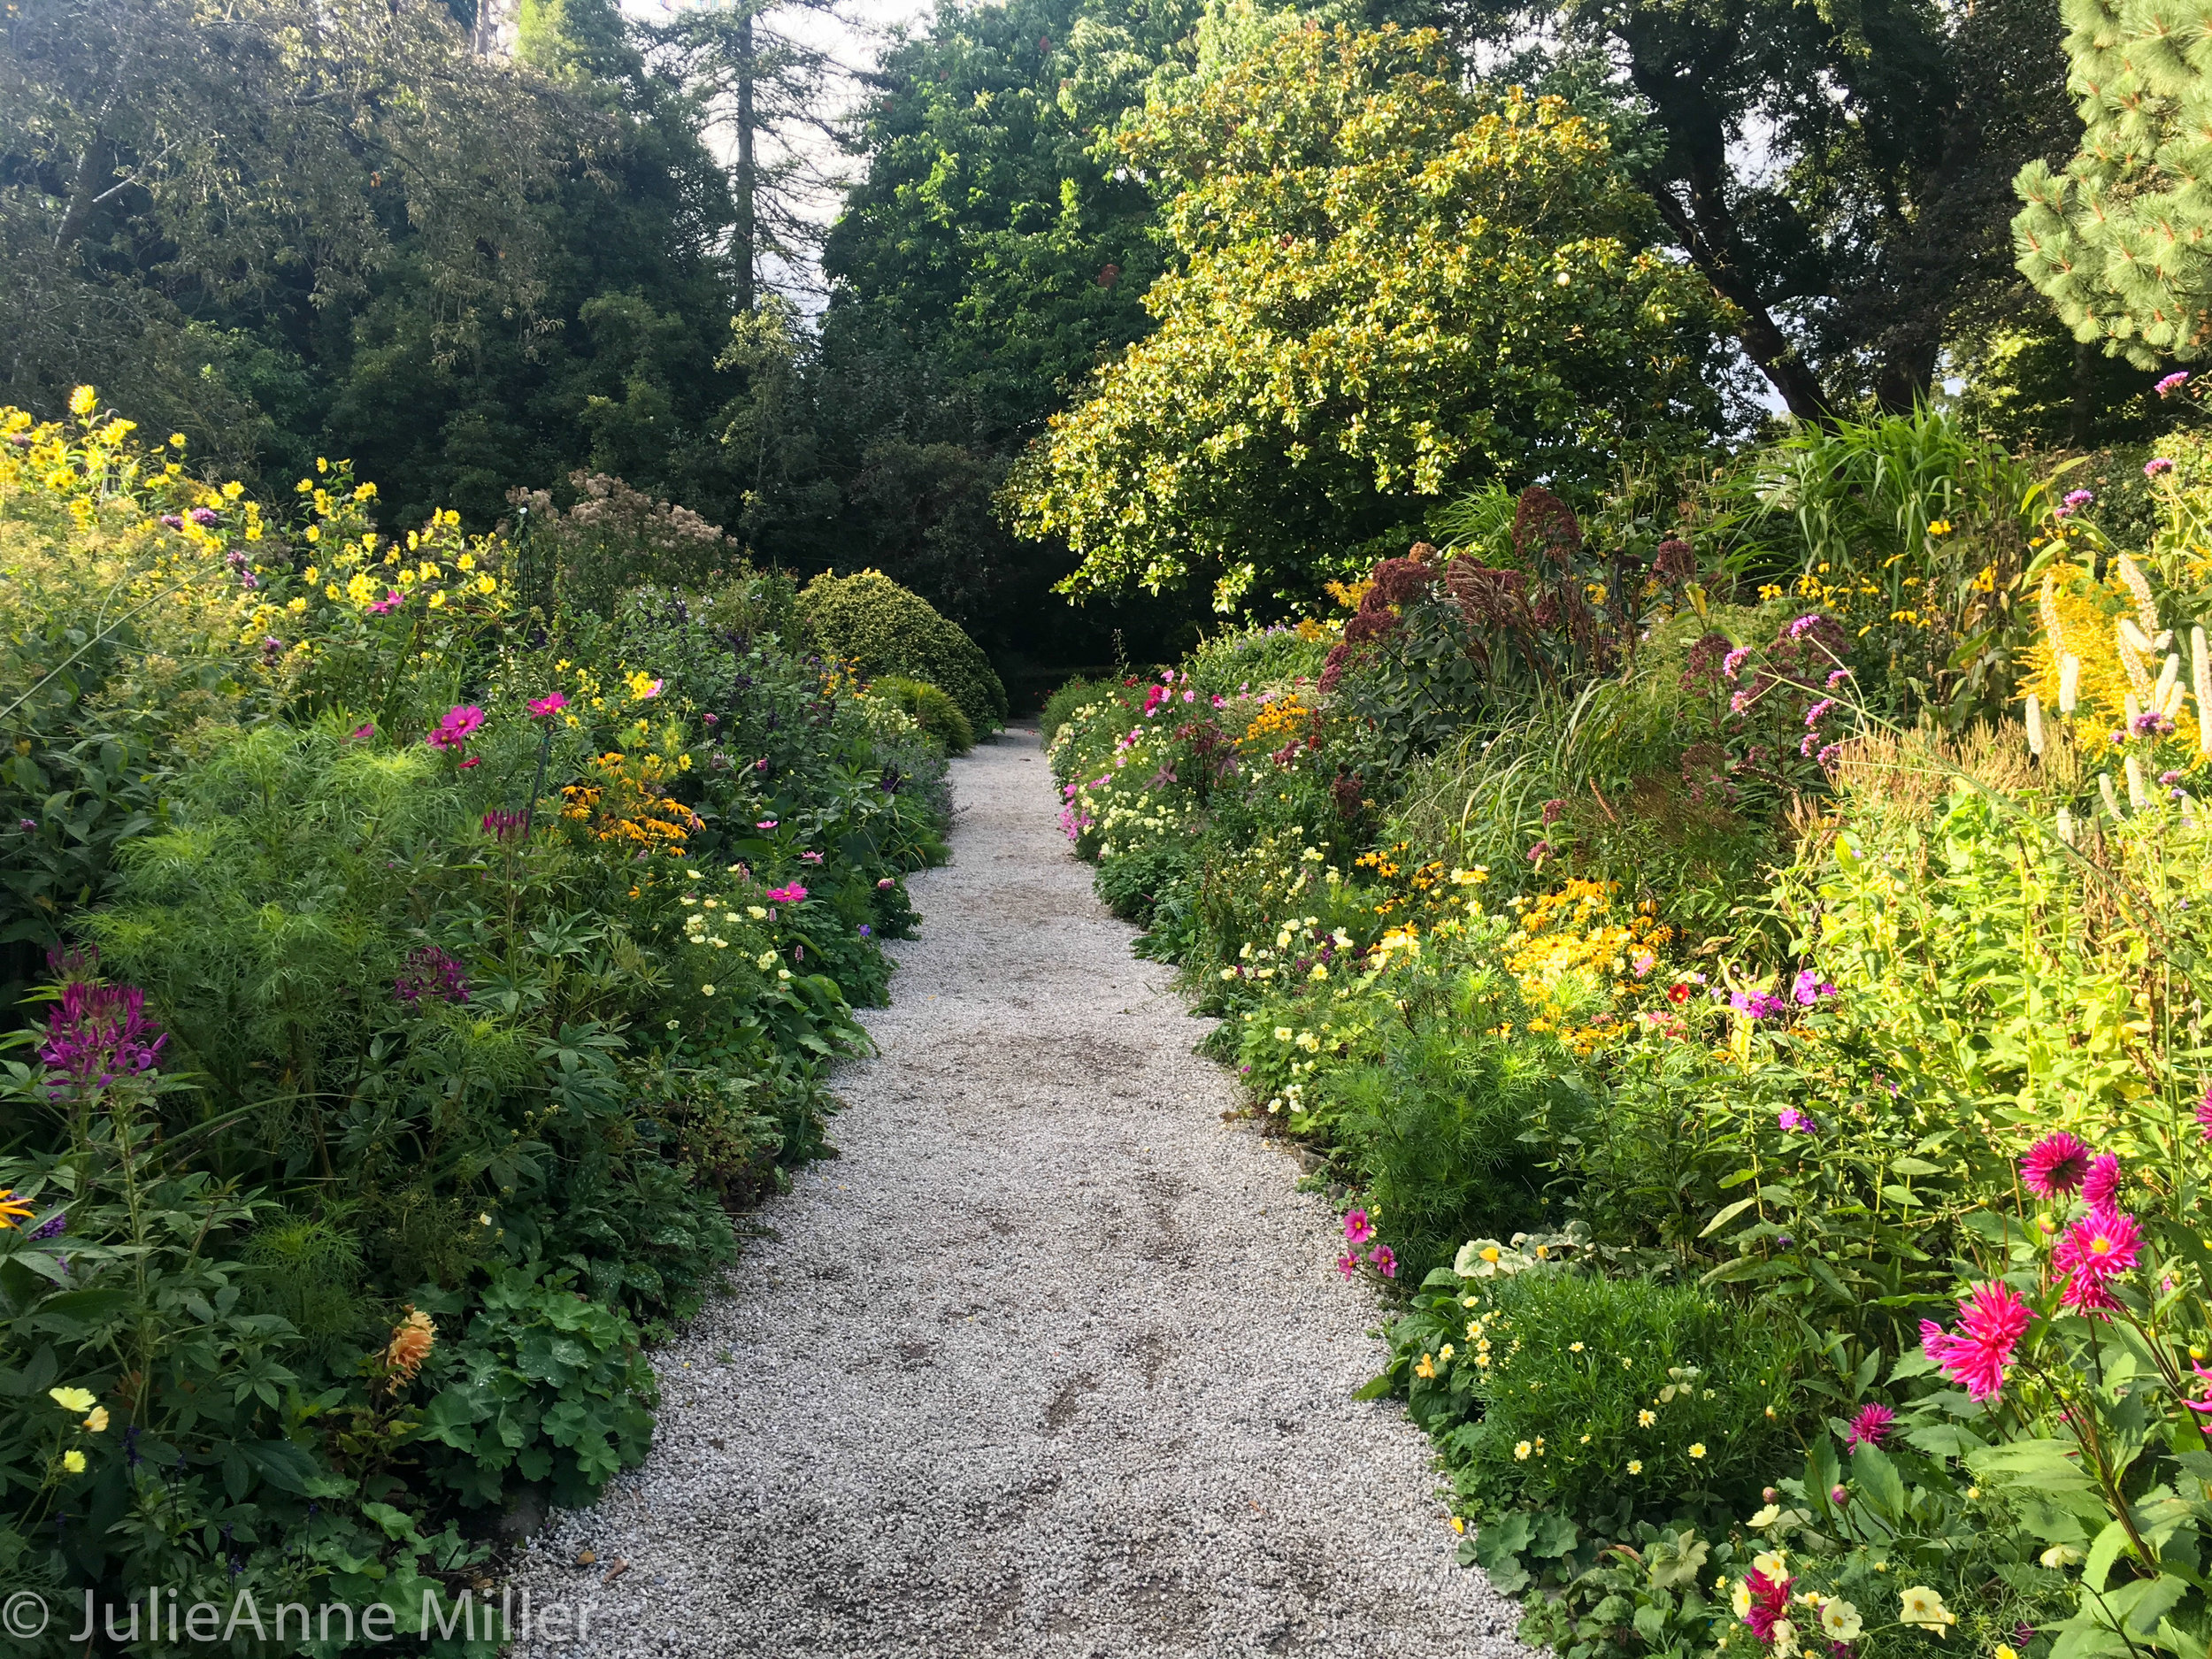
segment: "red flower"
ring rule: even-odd
[[[1668,988],[1666,995],[1669,1001],[1678,1005],[1686,1002],[1691,994],[1691,987],[1686,982],[1678,982]]]

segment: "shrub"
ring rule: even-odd
[[[927,681],[894,675],[877,679],[870,684],[870,694],[891,702],[914,719],[924,733],[941,742],[948,755],[964,755],[972,749],[975,739],[973,726],[957,703],[941,688]]]
[[[1110,696],[1118,687],[1118,681],[1079,679],[1070,680],[1053,692],[1045,703],[1039,727],[1042,741],[1048,746],[1079,710],[1094,703]]]
[[[1697,1288],[1542,1265],[1516,1273],[1500,1272],[1471,1246],[1460,1257],[1467,1277],[1449,1267],[1430,1274],[1413,1311],[1394,1327],[1391,1378],[1406,1391],[1413,1417],[1439,1439],[1462,1497],[1487,1514],[1518,1508],[1556,1509],[1617,1538],[1632,1518],[1662,1519],[1707,1506],[1730,1515],[1756,1494],[1776,1465],[1791,1416],[1792,1342],[1777,1324]],[[1499,1250],[1509,1267],[1517,1253]]]
[[[812,580],[798,596],[797,611],[810,647],[850,664],[863,680],[896,674],[926,680],[951,695],[977,732],[994,729],[1006,718],[1007,702],[1003,687],[979,646],[922,598],[877,571],[868,570],[844,578],[826,572]]]

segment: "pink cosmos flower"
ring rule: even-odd
[[[2111,1292],[2111,1283],[2139,1263],[2142,1234],[2135,1217],[2112,1210],[2101,1210],[2073,1224],[2061,1238],[2052,1254],[2053,1270],[2069,1275],[2061,1299],[2066,1306],[2085,1313],[2108,1314],[2121,1306]]]
[[[761,830],[772,830],[777,827],[779,820],[772,819],[757,821],[756,827]]]
[[[1337,1258],[1336,1266],[1340,1274],[1348,1279],[1354,1278],[1357,1272],[1360,1263],[1357,1255],[1349,1251]]]
[[[2001,1281],[1991,1281],[1978,1287],[1959,1304],[1960,1324],[1956,1333],[1947,1332],[1931,1319],[1921,1322],[1924,1351],[1951,1379],[1964,1386],[1974,1402],[1983,1403],[1999,1395],[2016,1346],[2033,1318],[2029,1306]]]
[[[526,708],[529,717],[534,719],[545,718],[568,707],[568,702],[564,694],[557,690],[544,697],[528,703]]]
[[[369,613],[380,616],[388,614],[402,606],[404,602],[403,596],[397,589],[388,589],[383,600],[372,603],[366,608]]]
[[[467,770],[476,768],[481,764],[481,760],[480,757],[472,756],[460,763],[460,770]]]
[[[1374,1231],[1366,1210],[1363,1209],[1353,1209],[1343,1217],[1343,1233],[1348,1242],[1355,1246],[1368,1243],[1374,1236]]]
[[[1847,1437],[1847,1451],[1855,1450],[1862,1444],[1879,1448],[1893,1428],[1896,1414],[1893,1409],[1879,1403],[1869,1403],[1851,1420]]]
[[[2195,1118],[2208,1141],[2212,1141],[2212,1087],[2208,1086],[2195,1110]]]
[[[375,732],[375,726],[373,721],[358,726],[349,734],[349,741],[363,741],[373,736]],[[2208,1092],[2208,1098],[2212,1098],[2212,1092]]]
[[[473,705],[457,705],[450,709],[425,741],[430,746],[443,751],[461,748],[471,736],[483,726],[486,718],[482,708]]]
[[[1368,1260],[1385,1278],[1394,1279],[1396,1268],[1394,1254],[1387,1245],[1378,1244],[1369,1254]]]
[[[804,901],[808,895],[808,890],[795,880],[785,887],[769,889],[765,896],[774,902],[797,903]]]
[[[888,889],[895,885],[895,878],[887,877],[879,879],[876,885],[879,890]]]
[[[800,855],[801,861],[819,865],[823,861],[825,856],[821,853],[814,851],[803,851]]]
[[[2036,1143],[2021,1159],[2020,1172],[2024,1184],[2039,1197],[2048,1199],[2068,1196],[2079,1187],[2089,1168],[2090,1156],[2086,1146],[2071,1133],[2061,1131],[2048,1134]]]
[[[2093,1211],[2103,1212],[2114,1210],[2119,1180],[2119,1164],[2116,1155],[2103,1154],[2092,1160],[2082,1183],[2082,1194],[2084,1201]]]
[[[2198,1387],[2201,1399],[2184,1399],[2183,1403],[2192,1410],[2200,1415],[2212,1415],[2212,1370],[2208,1370],[2202,1364],[2193,1362],[2193,1368],[2198,1379]]]

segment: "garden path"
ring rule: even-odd
[[[1228,1076],[1190,1052],[1200,1033],[1161,967],[1137,960],[1056,829],[1050,783],[1034,733],[1010,732],[957,764],[954,862],[912,881],[922,936],[898,945],[894,1005],[866,1016],[881,1056],[841,1072],[840,1160],[815,1165],[761,1213],[773,1236],[747,1245],[733,1288],[656,1361],[664,1395],[656,1450],[590,1510],[557,1517],[520,1563],[516,1589],[588,1612],[582,1640],[525,1640],[520,1653],[910,1659],[1478,1655],[1519,1659],[1515,1609],[1458,1566],[1425,1442],[1394,1404],[1351,1399],[1380,1362],[1372,1294],[1337,1277],[1334,1217],[1319,1197],[1296,1194],[1291,1155],[1221,1115],[1235,1102]]]

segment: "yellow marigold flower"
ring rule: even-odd
[[[408,1305],[404,1319],[395,1326],[385,1356],[387,1368],[391,1376],[399,1382],[411,1382],[435,1346],[436,1327],[429,1316]]]

